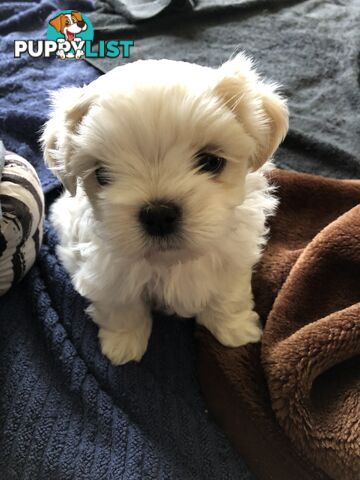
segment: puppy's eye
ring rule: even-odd
[[[95,172],[96,178],[99,185],[104,186],[109,184],[111,180],[110,177],[109,173],[104,167],[100,167],[95,170]]]
[[[204,152],[200,153],[196,156],[196,164],[200,169],[201,172],[207,172],[216,175],[220,173],[225,167],[226,161],[225,159],[214,154]]]

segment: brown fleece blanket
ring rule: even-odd
[[[198,330],[199,350],[199,375],[202,388],[210,413],[222,427],[249,466],[259,479],[290,480],[323,480],[328,479],[351,480],[360,479],[360,180],[336,180],[296,173],[275,170],[269,174],[272,184],[277,185],[281,203],[276,216],[270,221],[271,235],[261,262],[256,269],[253,281],[256,308],[266,326],[261,344],[252,344],[234,349],[223,347],[204,329]]]

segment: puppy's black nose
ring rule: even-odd
[[[163,201],[159,200],[159,201],[152,202],[142,207],[139,213],[139,220],[148,234],[152,236],[166,236],[175,233],[179,225],[181,214],[181,208],[173,202]]]
[[[83,28],[85,26],[85,22],[82,20],[78,21],[77,20],[77,25],[81,28]]]

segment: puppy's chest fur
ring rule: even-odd
[[[219,288],[219,280],[220,272],[219,268],[215,269],[208,257],[205,255],[197,259],[188,262],[166,267],[150,267],[151,271],[151,275],[144,289],[146,300],[154,308],[169,314],[175,313],[180,316],[185,317],[190,317],[195,315],[202,310]]]
[[[192,317],[202,310],[219,288],[220,271],[216,271],[205,254],[196,260],[169,266],[163,266],[155,265],[143,260],[130,264],[125,260],[119,263],[113,279],[113,287],[105,287],[107,295],[109,288],[114,288],[115,298],[126,304],[141,298],[153,308],[171,314],[175,313],[183,317]]]

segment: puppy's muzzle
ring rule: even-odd
[[[157,237],[163,237],[171,235],[178,231],[182,214],[181,208],[173,202],[158,200],[143,206],[139,213],[139,220],[144,229],[150,236]]]

